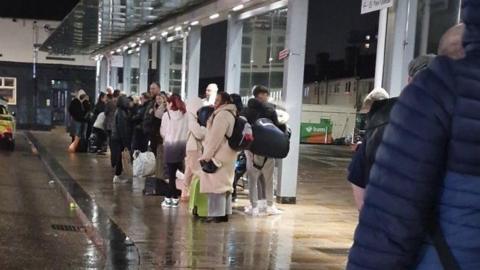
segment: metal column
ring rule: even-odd
[[[374,88],[381,88],[383,85],[384,66],[385,54],[385,50],[386,36],[387,26],[388,10],[389,9],[385,8],[380,11],[379,21],[378,36],[377,50],[376,59],[376,64],[375,75]]]
[[[107,58],[108,57],[102,57],[102,59],[100,65],[100,91],[105,91],[108,85],[109,75],[109,62]]]
[[[186,85],[187,59],[187,37],[184,37],[182,41],[182,56],[181,75],[181,88],[180,95],[184,100],[186,97]]]
[[[305,59],[306,41],[309,0],[290,0],[288,3],[288,12],[286,36],[286,46],[290,51],[290,55],[286,60],[284,70],[283,90],[282,97],[287,111],[290,115],[289,125],[292,132],[292,137],[290,147],[290,152],[287,158],[282,161],[279,167],[279,174],[280,178],[277,187],[277,201],[280,203],[296,203],[300,139],[300,128],[302,109],[302,97]]]
[[[123,89],[120,89],[128,95],[132,94],[131,93],[131,55],[126,52],[124,52],[123,59]]]
[[[106,57],[103,57],[97,61],[96,68],[96,82],[95,97],[97,97],[101,91],[105,91],[107,87],[108,83],[108,75],[109,70],[108,61]]]
[[[226,64],[225,75],[225,90],[230,93],[240,93],[241,64],[242,42],[243,26],[242,21],[238,20],[238,16],[234,15],[229,15],[228,19],[227,38]]]
[[[118,87],[118,68],[112,66],[110,70],[110,79],[109,86],[113,88],[113,89],[117,89]]]
[[[385,65],[384,83],[385,89],[389,92],[392,97],[399,96],[402,90],[406,86],[408,79],[408,66],[410,62],[414,57],[415,47],[415,39],[417,16],[417,11],[418,1],[414,0],[410,0],[406,1],[396,1],[396,9],[390,9],[389,14],[387,41],[388,45],[385,54]]]
[[[169,83],[170,61],[170,44],[165,41],[167,40],[162,39],[159,43],[159,51],[160,49],[159,58],[160,56],[159,63],[159,71],[160,73],[159,78],[159,82],[161,86],[162,91],[170,92],[169,91]]]
[[[187,98],[195,97],[199,97],[200,62],[201,44],[201,27],[197,26],[193,26],[188,35],[188,41],[187,48],[188,46],[187,66]]]
[[[142,44],[140,48],[139,65],[139,93],[137,94],[141,94],[148,91],[148,80],[149,60],[149,45],[147,44]]]

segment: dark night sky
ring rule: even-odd
[[[0,17],[25,18],[31,19],[58,20],[62,20],[74,7],[80,0],[15,0],[11,1],[3,0],[9,3],[4,3],[0,9]]]
[[[310,0],[307,36],[306,59],[306,64],[315,64],[317,54],[323,52],[330,53],[331,59],[335,60],[344,59],[347,45],[347,41],[352,30],[376,32],[378,28],[378,12],[362,15],[360,13],[361,1],[343,0],[328,1]],[[226,43],[226,22],[222,22],[202,29],[202,46],[201,69],[201,78],[216,77],[224,76],[224,72]],[[204,48],[210,48],[208,51]]]
[[[341,59],[345,57],[345,49],[349,35],[351,30],[360,30],[368,31],[372,30],[376,33],[378,29],[378,12],[376,12],[364,15],[360,15],[361,1],[343,0],[337,0],[333,1],[310,1],[307,33],[306,64],[315,64],[316,56],[319,52],[327,52],[331,54],[331,59]]]

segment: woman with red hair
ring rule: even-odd
[[[188,128],[185,103],[184,103],[179,95],[173,94],[168,100],[166,113],[163,114],[160,132],[164,141],[163,145],[164,149],[164,161],[167,165],[169,180],[169,192],[162,204],[162,206],[167,208],[178,207],[180,191],[176,187],[176,174],[177,170],[183,170],[183,163],[186,153],[186,147]]]

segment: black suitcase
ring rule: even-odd
[[[145,180],[145,186],[143,192],[144,196],[166,196],[168,193],[169,189],[168,184],[165,180],[154,177],[147,177]]]
[[[88,140],[85,138],[81,138],[76,152],[82,153],[86,153],[88,150]]]
[[[168,196],[169,194],[169,185],[165,180],[154,177],[147,177],[145,180],[145,186],[143,192],[144,196]],[[177,196],[181,197],[181,190],[177,190]]]

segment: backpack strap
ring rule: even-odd
[[[438,255],[440,261],[444,269],[445,270],[461,270],[458,264],[445,239],[440,226],[436,220],[437,219],[431,219],[434,221],[430,225],[430,235],[432,239],[433,243]]]
[[[227,111],[234,117],[234,121],[236,121],[237,115],[236,115],[231,111]],[[224,135],[227,140],[228,140],[232,137],[228,137],[226,134]]]
[[[265,165],[268,160],[268,158],[266,157],[264,157],[264,160],[262,165],[260,165],[256,164],[254,159],[255,155],[256,154],[253,154],[253,158],[252,163],[253,163],[253,167],[261,171],[265,166]]]

